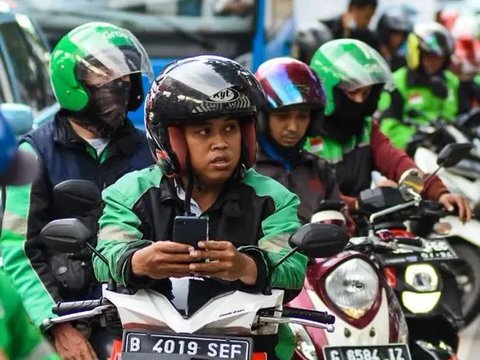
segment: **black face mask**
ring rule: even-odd
[[[110,82],[98,85],[86,85],[90,95],[90,102],[86,110],[80,113],[76,113],[72,120],[87,129],[92,131],[101,137],[110,137],[123,123],[125,119],[130,98],[131,82],[118,79]]]
[[[341,143],[344,144],[351,140],[352,136],[360,137],[364,129],[365,122],[365,118],[373,115],[376,110],[383,85],[374,85],[370,93],[363,103],[359,103],[352,100],[345,94],[345,92],[337,88],[334,89],[336,109],[333,115],[326,117],[324,124],[324,129],[326,133]]]

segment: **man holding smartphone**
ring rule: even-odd
[[[136,289],[170,283],[168,279],[190,276],[208,276],[234,282],[242,290],[248,292],[260,292],[269,286],[287,289],[300,289],[303,283],[308,258],[300,254],[295,254],[273,270],[272,265],[290,250],[287,239],[300,225],[297,215],[299,203],[298,197],[272,179],[258,174],[251,167],[255,161],[256,145],[255,124],[266,101],[264,92],[252,73],[235,61],[215,56],[199,56],[175,62],[165,67],[150,89],[145,106],[145,123],[151,150],[157,162],[155,166],[126,175],[104,191],[105,209],[101,218],[97,249],[109,260],[111,271],[116,281]],[[290,360],[294,349],[293,337],[287,327],[282,327],[277,335],[262,336],[260,341],[254,339],[254,351],[266,352],[269,359]],[[178,233],[179,218],[185,215],[208,218],[208,239],[194,243]],[[93,258],[96,277],[101,281],[108,281],[109,269],[98,257]]]

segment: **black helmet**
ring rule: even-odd
[[[415,26],[408,38],[407,49],[407,60],[408,68],[412,70],[417,70],[420,66],[422,54],[431,54],[445,57],[446,60],[442,70],[444,70],[449,67],[451,61],[450,58],[454,51],[454,39],[445,27],[438,23],[432,22],[433,23],[424,24]]]
[[[413,22],[410,15],[406,9],[395,7],[385,10],[380,18],[377,25],[377,33],[382,43],[386,43],[388,39],[389,34],[393,32],[401,32],[405,34],[405,36],[413,30]]]
[[[261,86],[249,70],[232,60],[217,56],[196,56],[171,63],[164,68],[154,82],[148,93],[145,105],[145,126],[150,148],[155,159],[162,168],[167,176],[174,177],[187,173],[187,159],[188,153],[184,135],[181,125],[213,118],[228,116],[236,117],[241,121],[243,146],[241,161],[246,168],[251,167],[255,161],[256,143],[255,124],[266,104],[266,98]]]
[[[329,28],[321,22],[316,20],[299,26],[296,31],[292,46],[292,56],[309,65],[311,59],[320,46],[334,38]]]

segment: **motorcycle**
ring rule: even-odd
[[[427,359],[455,359],[459,344],[458,331],[463,325],[463,320],[459,296],[457,291],[456,280],[451,266],[460,260],[446,238],[449,228],[448,223],[439,223],[440,218],[446,217],[447,211],[435,202],[422,200],[421,195],[424,185],[428,181],[420,171],[412,169],[404,174],[400,180],[398,189],[389,187],[378,188],[361,192],[359,199],[359,208],[367,213],[378,212],[370,216],[368,231],[370,236],[374,234],[388,244],[392,242],[404,243],[411,248],[377,255],[377,260],[384,270],[389,283],[400,300],[409,327],[410,349],[414,358]],[[453,167],[470,154],[472,145],[468,143],[447,145],[440,153],[437,162],[439,167],[433,173],[437,172],[440,167]],[[416,235],[409,231],[403,223],[410,219],[410,228]],[[438,234],[433,239],[431,232]],[[428,236],[426,240],[419,236]]]
[[[190,277],[178,279],[167,279],[171,289],[166,293],[148,289],[142,289],[133,294],[120,286],[110,276],[110,280],[101,298],[87,301],[59,302],[52,311],[59,316],[45,321],[45,328],[59,323],[93,318],[104,328],[121,330],[123,334],[121,339],[116,339],[111,345],[111,360],[144,360],[158,358],[159,354],[166,360],[191,359],[216,359],[255,360],[266,359],[266,352],[253,353],[252,336],[276,335],[279,325],[289,323],[323,329],[329,332],[334,331],[335,317],[328,313],[283,306],[284,291],[280,289],[267,289],[263,294],[252,294],[239,291],[235,284],[214,278],[202,277]],[[337,226],[325,224],[306,224],[288,239],[292,250],[272,266],[276,267],[297,251],[311,257],[317,257],[321,254],[334,255],[341,251],[348,241],[349,235]],[[71,254],[80,252],[87,248],[108,265],[107,260],[92,245],[95,234],[79,218],[53,220],[43,228],[41,234],[47,246],[56,251]]]
[[[406,322],[399,303],[378,266],[363,247],[352,246],[354,239],[350,240],[349,250],[328,258],[323,257],[311,260],[301,293],[287,305],[319,311],[328,311],[336,316],[336,332],[328,333],[322,329],[290,324],[291,329],[295,335],[296,348],[294,356],[294,360],[351,360],[370,359],[407,360],[411,359],[408,344],[408,331]],[[312,217],[312,222],[330,223],[340,225],[345,219],[340,210],[344,203],[330,200],[322,203],[316,213]]]
[[[462,322],[459,306],[455,307],[454,295],[444,296],[438,303],[447,307],[452,305],[451,327],[442,327],[448,335],[438,333],[429,328],[437,318],[429,309],[406,308],[404,302],[421,306],[434,291],[418,291],[408,284],[426,271],[428,276],[432,272],[427,263],[436,260],[453,260],[457,257],[444,241],[419,241],[410,234],[396,237],[392,232],[388,242],[384,228],[388,223],[377,224],[377,220],[411,207],[419,208],[420,198],[406,203],[399,190],[390,187],[364,191],[362,204],[371,210],[368,237],[351,238],[347,251],[328,259],[316,259],[309,269],[302,294],[289,304],[322,311],[328,310],[336,316],[336,333],[328,334],[321,330],[291,325],[296,335],[296,359],[314,360],[319,359],[345,360],[370,358],[375,359],[411,359],[434,359],[453,358],[457,347],[457,325]],[[455,280],[442,273],[436,277],[446,281],[439,286],[456,290]],[[339,215],[333,216],[333,207],[321,209],[327,214],[323,217],[316,214],[313,218],[322,221],[326,218],[338,219]],[[458,150],[449,153],[448,160],[451,164],[455,156],[462,157],[466,150],[460,146]],[[393,204],[382,192],[393,192]],[[410,317],[405,320],[399,300]],[[447,348],[438,339],[446,340],[451,347]],[[403,221],[396,221],[397,226],[403,227]],[[431,317],[417,322],[418,317]],[[403,181],[412,183],[411,178],[407,177]],[[407,341],[409,329],[414,330]],[[432,334],[427,337],[425,329]]]
[[[480,194],[478,190],[480,186],[480,141],[477,133],[480,114],[480,108],[460,117],[456,124],[448,124],[435,122],[427,127],[418,127],[418,133],[411,142],[411,152],[418,167],[426,173],[433,173],[439,148],[447,143],[459,143],[472,142],[474,146],[469,156],[455,166],[440,170],[437,174],[450,191],[465,196],[472,205],[474,218],[468,223],[464,224],[456,217],[449,214],[441,220],[450,223],[451,228],[447,237],[455,251],[462,260],[452,265],[461,294],[462,310],[466,326],[470,324],[480,311],[480,250],[480,239],[478,235],[480,231]]]

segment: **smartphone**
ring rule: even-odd
[[[198,249],[198,242],[201,241],[208,240],[208,218],[193,217],[185,216],[176,216],[174,220],[173,241],[183,244],[190,245],[196,249]]]

